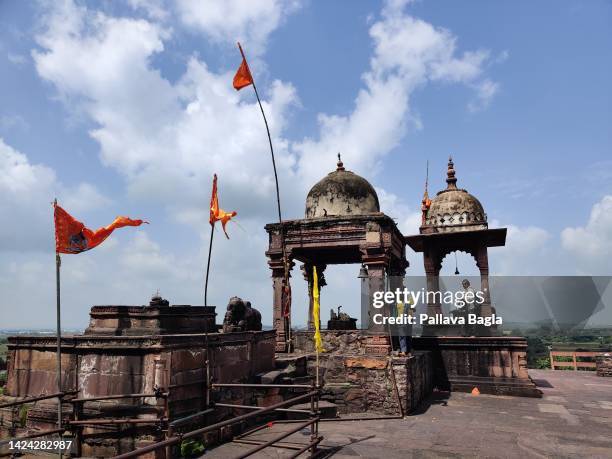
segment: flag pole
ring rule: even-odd
[[[279,186],[276,166],[275,159],[269,126],[267,120],[256,86],[254,79],[251,73],[251,79],[253,88],[263,117],[267,133],[271,155],[274,173],[276,189],[277,204],[279,223],[282,223],[280,199]],[[238,43],[239,50],[244,61],[246,62],[246,58],[240,43]]]
[[[61,353],[61,307],[60,284],[60,276],[61,258],[56,246],[56,328],[57,350],[57,379],[58,393],[63,393],[61,380],[62,376]],[[58,429],[62,429],[62,395],[58,395]],[[54,212],[57,205],[57,199],[54,199]],[[58,449],[60,459],[62,456],[62,450]],[[63,434],[59,431],[60,442]]]
[[[212,247],[213,243],[214,229],[214,223],[211,223],[211,227],[209,245],[207,265],[205,283],[204,306],[208,305],[207,299],[208,283],[209,277],[209,273],[211,258]]]
[[[208,322],[205,320],[205,336],[206,358],[205,364],[206,368],[206,390],[205,397],[206,409],[210,408],[210,390],[211,386],[210,369],[210,362],[211,358],[210,353],[210,349],[208,337]],[[208,306],[207,297],[209,274],[213,241],[215,224],[214,222],[209,225],[211,226],[209,245],[206,275],[205,283],[204,306]]]
[[[265,125],[269,142],[274,175],[275,180],[277,204],[278,217],[280,229],[281,244],[282,250],[284,269],[284,273],[285,287],[289,284],[288,260],[285,250],[284,237],[282,223],[282,217],[280,199],[280,195],[278,178],[272,141],[268,123],[256,86],[252,73],[251,76],[251,81]],[[287,351],[290,352],[291,336],[291,331],[289,319],[288,315],[284,317],[285,327],[287,330]],[[245,62],[247,62],[246,57],[240,44],[238,41],[238,46],[242,57]]]

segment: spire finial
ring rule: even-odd
[[[431,205],[431,200],[429,199],[428,192],[428,162],[427,160],[426,173],[425,188],[423,197],[421,211],[422,209],[422,226],[425,226],[428,211]]]
[[[455,172],[454,165],[452,158],[453,157],[449,155],[448,168],[447,173],[447,177],[446,181],[448,185],[447,184],[447,189],[457,189],[456,185],[457,179],[455,176]]]
[[[344,171],[345,169],[343,165],[343,163],[341,159],[341,155],[338,151],[337,157],[338,155],[337,170],[338,171]]]

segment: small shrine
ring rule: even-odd
[[[283,286],[285,267],[283,257],[283,242],[287,261],[292,268],[295,260],[301,261],[304,278],[308,283],[309,293],[308,329],[313,331],[312,312],[313,303],[312,286],[313,266],[317,269],[320,288],[326,285],[324,272],[328,264],[358,264],[367,267],[370,291],[383,291],[386,274],[396,279],[403,277],[409,264],[406,258],[404,238],[393,219],[380,211],[378,196],[373,186],[364,178],[346,169],[338,153],[337,168],[313,186],[307,195],[305,209],[305,218],[268,224],[265,228],[269,236],[269,247],[266,253],[273,278],[273,324],[277,334],[277,353],[290,351],[291,311],[283,308]],[[370,327],[370,330],[388,339],[383,328]],[[388,347],[380,352],[388,353]]]
[[[417,253],[423,253],[424,266],[428,291],[438,291],[440,287],[439,282],[439,275],[445,256],[456,251],[462,251],[473,256],[480,273],[480,290],[485,294],[485,301],[480,307],[480,315],[484,317],[493,315],[495,310],[491,303],[489,280],[488,247],[505,246],[507,228],[489,229],[487,216],[480,201],[466,190],[457,187],[457,180],[452,157],[449,157],[446,182],[446,189],[439,191],[431,201],[426,188],[422,202],[422,220],[418,235],[407,236],[405,242]],[[441,304],[433,298],[427,305],[427,315],[442,314]],[[436,334],[448,332],[438,327]]]

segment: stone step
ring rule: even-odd
[[[294,355],[296,356],[290,356],[276,357],[275,362],[275,369],[280,371],[287,376],[292,376],[299,377],[307,375],[307,360],[306,356],[300,355],[301,356]]]

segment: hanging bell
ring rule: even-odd
[[[454,274],[457,275],[461,274],[460,273],[458,269],[458,267],[456,267],[455,272]]]
[[[358,276],[359,279],[365,279],[369,277],[367,267],[364,265],[362,265]]]

